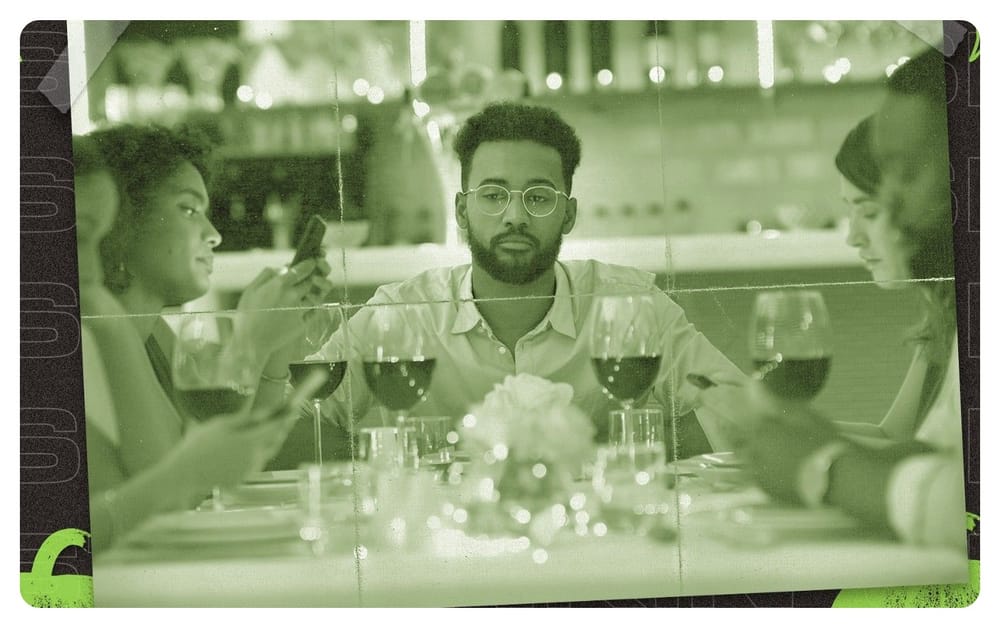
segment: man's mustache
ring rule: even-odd
[[[513,237],[528,240],[537,248],[540,248],[540,243],[536,238],[525,232],[519,231],[512,231],[494,237],[491,241],[491,248],[497,246],[502,242]]]

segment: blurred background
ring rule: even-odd
[[[84,22],[86,96],[75,103],[75,131],[124,122],[194,123],[209,129],[220,141],[225,161],[213,191],[213,211],[227,251],[287,246],[311,212],[334,220],[369,223],[368,233],[347,238],[349,245],[454,244],[461,239],[450,214],[458,177],[449,142],[464,118],[489,100],[525,99],[558,109],[583,139],[583,160],[573,188],[582,213],[571,238],[586,239],[622,236],[832,228],[840,219],[837,180],[831,159],[847,130],[872,109],[882,81],[917,48],[940,39],[941,23],[860,22],[524,21],[215,22]]]
[[[838,341],[830,382],[816,403],[833,415],[850,406],[853,420],[877,421],[888,409],[910,359],[902,343],[914,318],[915,294],[878,290],[846,243],[845,212],[833,159],[846,132],[877,107],[885,78],[917,51],[942,40],[942,22],[854,21],[499,21],[70,22],[70,72],[79,94],[72,108],[74,134],[121,123],[195,124],[218,140],[221,165],[210,190],[212,221],[224,238],[216,256],[211,305],[229,305],[264,265],[284,265],[309,215],[320,214],[330,223],[332,277],[345,288],[331,300],[361,304],[383,283],[402,280],[426,268],[465,262],[469,257],[452,212],[461,177],[450,143],[464,119],[492,100],[519,100],[553,107],[575,128],[583,143],[583,159],[572,186],[579,208],[577,224],[564,245],[563,258],[589,257],[653,271],[709,339],[746,370],[748,314],[760,286],[824,283]]]

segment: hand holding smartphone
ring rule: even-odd
[[[323,219],[314,214],[310,218],[303,233],[292,261],[290,267],[292,267],[306,260],[316,258],[320,258],[324,257],[323,242],[327,226]]]
[[[690,373],[686,377],[687,381],[701,390],[705,390],[717,385],[714,381],[702,375]]]

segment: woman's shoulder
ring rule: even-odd
[[[84,323],[81,327],[81,340],[85,412],[88,434],[92,431],[100,434],[113,446],[117,446],[119,439],[116,411],[103,356],[99,345],[88,325]]]
[[[916,439],[939,448],[956,449],[961,452],[962,444],[962,419],[960,385],[960,373],[958,355],[957,336],[953,341],[948,361],[942,373],[940,385],[934,398],[930,404],[923,422],[917,432]]]

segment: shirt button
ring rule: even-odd
[[[504,354],[507,352],[507,348],[502,346],[498,348],[499,353]]]

